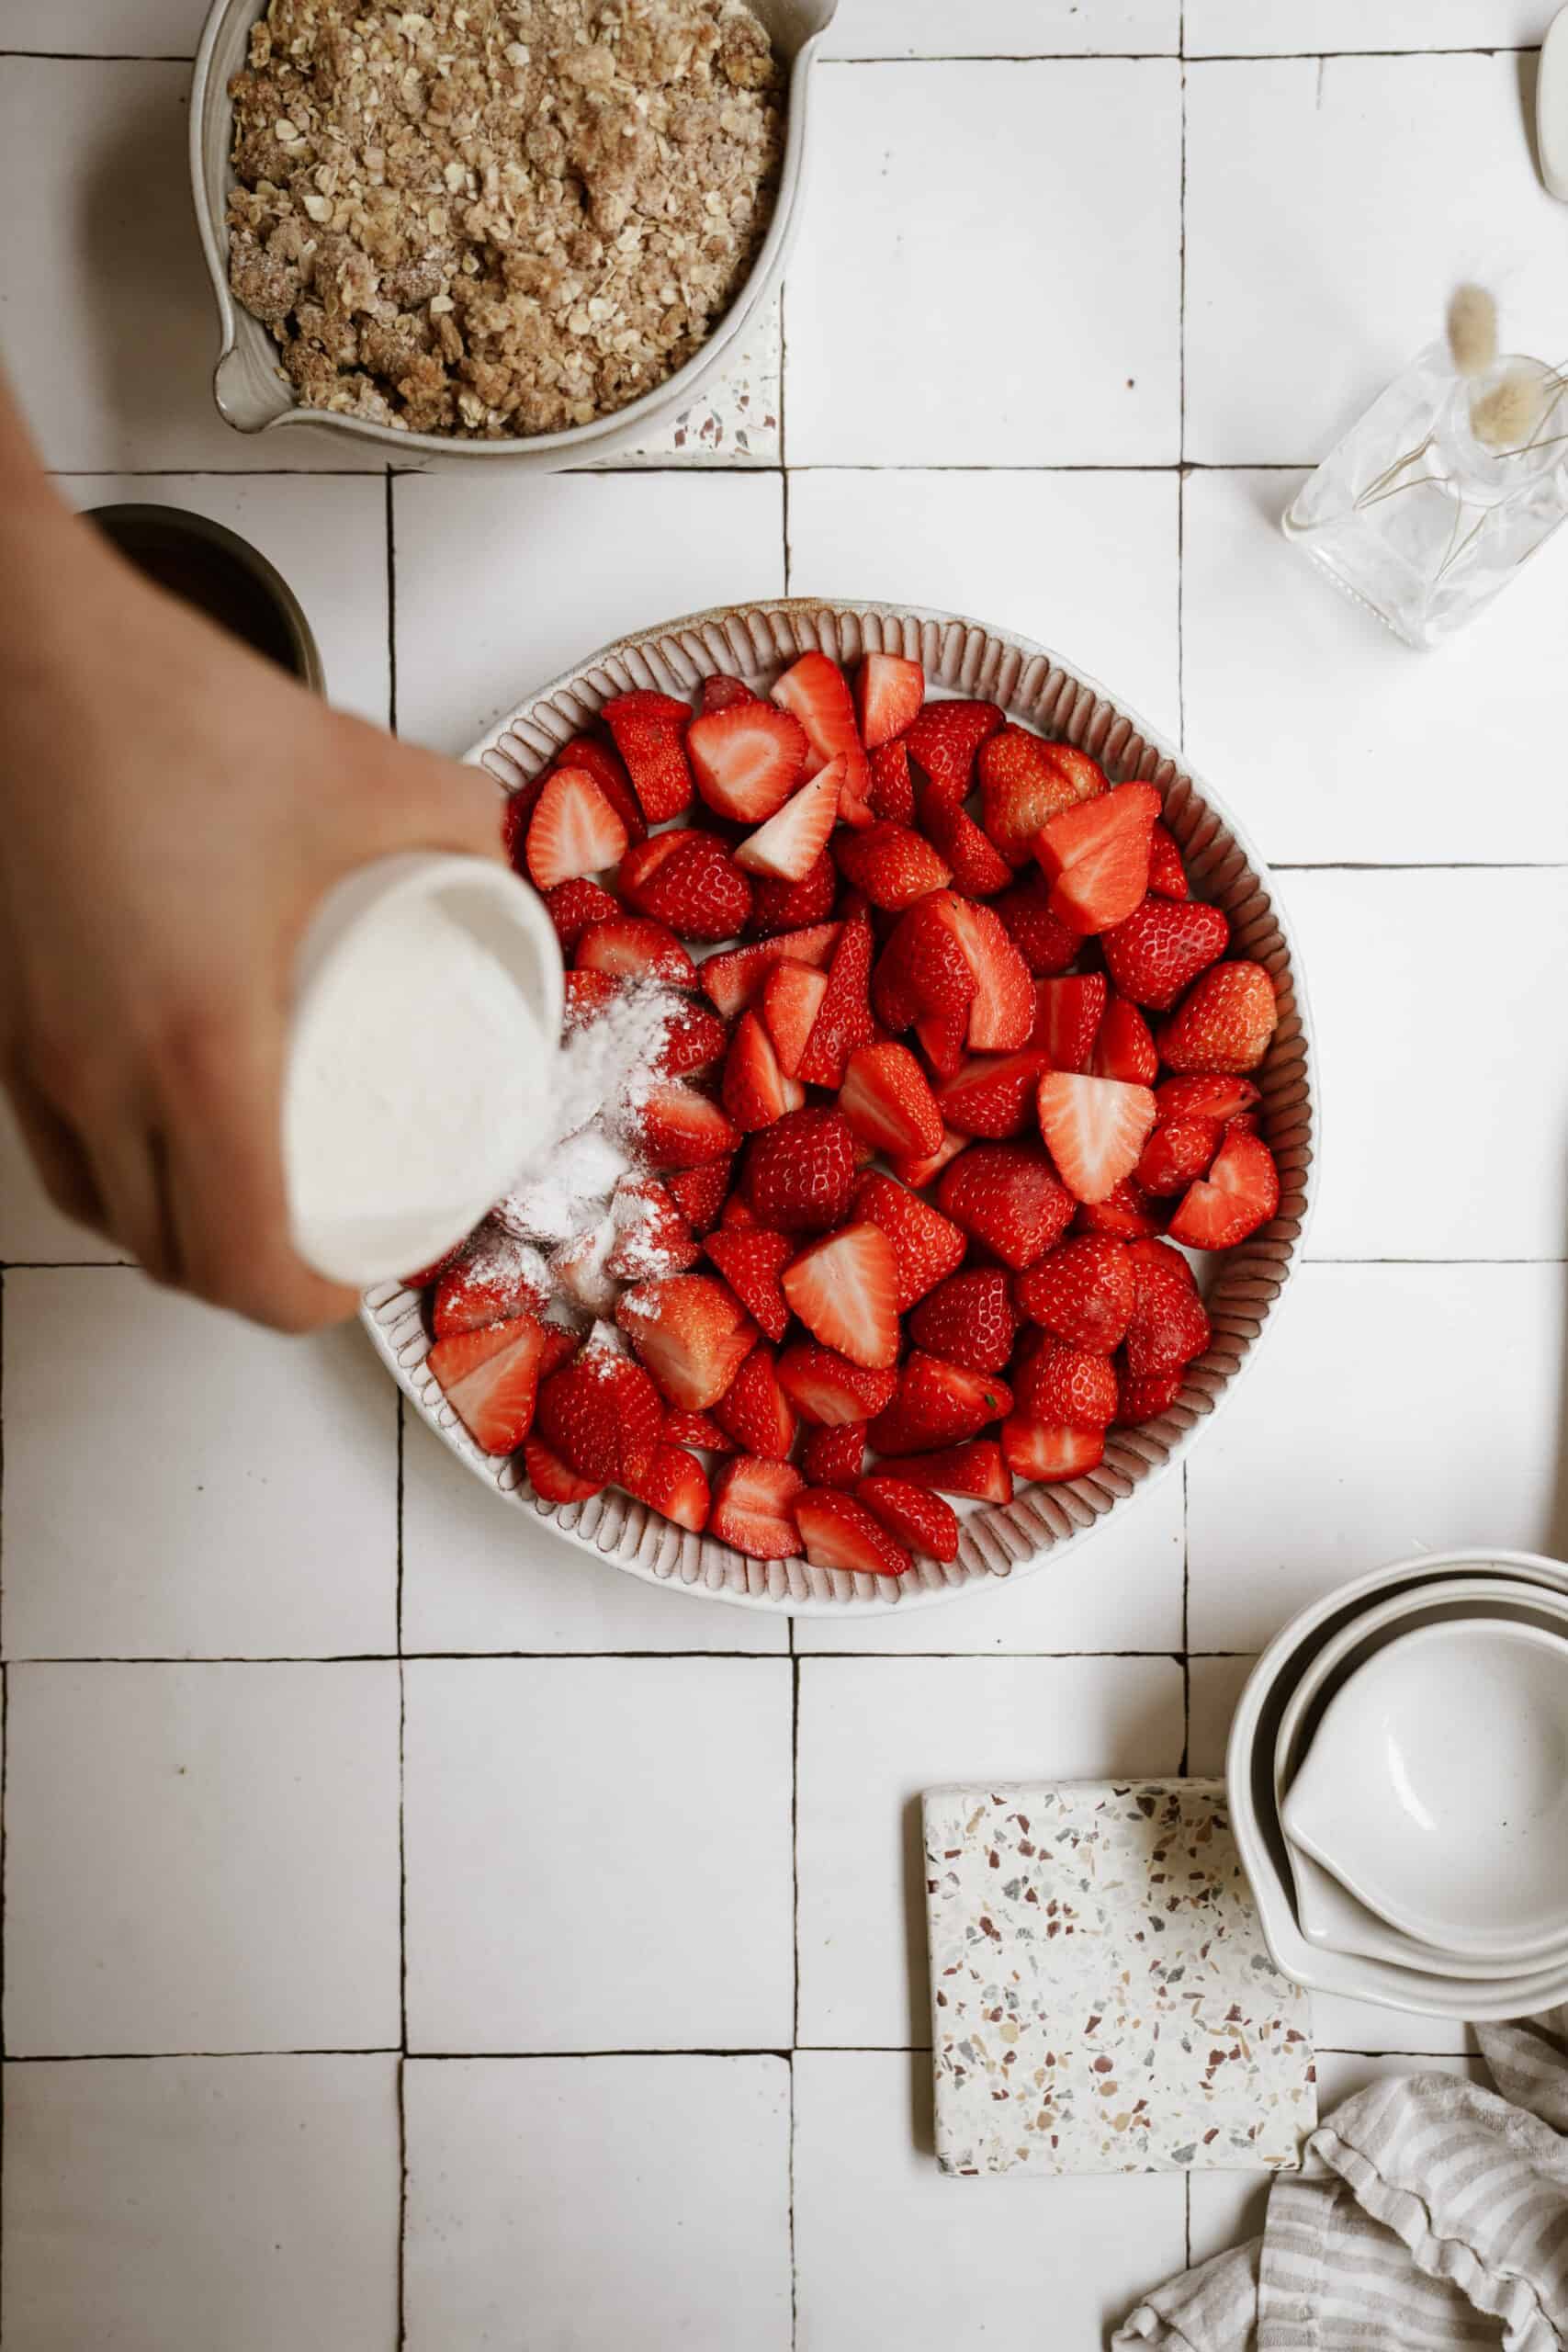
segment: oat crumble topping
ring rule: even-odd
[[[548,433],[607,416],[660,383],[692,356],[738,292],[767,226],[782,158],[784,79],[762,26],[743,0],[438,0],[370,8],[361,0],[273,0],[251,34],[248,69],[233,76],[235,189],[230,199],[230,279],[237,299],[272,331],[301,401],[406,429],[481,438]]]

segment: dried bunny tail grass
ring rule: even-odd
[[[1487,290],[1472,283],[1458,287],[1450,304],[1447,323],[1448,341],[1455,369],[1462,377],[1479,377],[1494,365],[1497,355],[1497,319],[1495,300]]]
[[[1517,369],[1511,371],[1471,406],[1471,424],[1476,439],[1496,454],[1518,449],[1529,441],[1540,417],[1542,387],[1535,375]]]

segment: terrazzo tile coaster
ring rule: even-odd
[[[689,464],[694,466],[775,467],[780,462],[780,424],[782,336],[780,307],[777,299],[763,308],[739,334],[735,348],[716,375],[699,389],[690,406],[651,431],[648,441],[599,461],[606,469]]]
[[[1047,2174],[1291,2168],[1315,2120],[1315,2086],[1307,1993],[1278,1972],[1266,1950],[1231,1832],[1222,1781],[1166,1780],[931,1790],[923,1799],[938,2163],[946,2174],[970,2176],[1028,2169]]]

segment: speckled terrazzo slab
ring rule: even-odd
[[[780,383],[782,369],[782,335],[779,302],[775,300],[761,309],[742,331],[720,371],[699,390],[691,405],[654,428],[647,442],[598,461],[606,467],[668,466],[678,464],[723,467],[777,466],[780,456]]]
[[[942,2170],[956,2176],[1026,2169],[1053,2174],[1293,2167],[1316,2114],[1307,1994],[1276,1970],[1266,1950],[1231,1833],[1223,1782],[1190,1780],[942,1789],[925,1793],[923,1814],[932,1990],[937,2155]]]

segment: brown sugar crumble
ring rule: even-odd
[[[783,149],[784,78],[761,24],[742,0],[435,0],[372,9],[362,0],[273,0],[251,33],[248,68],[232,77],[234,189],[229,204],[231,283],[237,299],[274,333],[287,374],[305,404],[405,429],[480,438],[546,434],[605,417],[657,386],[690,358],[739,292],[770,218]]]

